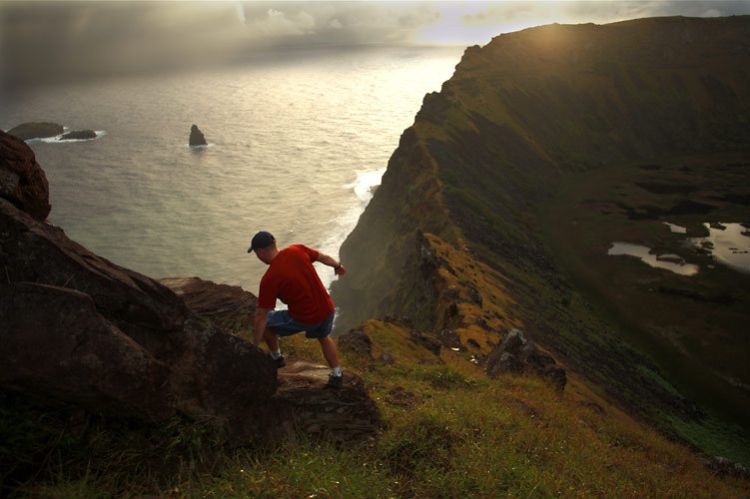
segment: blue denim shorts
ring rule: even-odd
[[[307,338],[322,338],[326,337],[331,333],[335,312],[333,312],[323,321],[319,323],[310,325],[299,322],[293,319],[290,315],[287,310],[272,310],[268,312],[267,325],[276,335],[280,337],[293,335],[304,331]]]

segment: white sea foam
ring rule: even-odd
[[[62,137],[65,133],[68,133],[68,127],[64,127],[64,133],[53,137],[44,138],[38,139],[32,139],[25,141],[28,143],[40,142],[45,143],[64,143],[87,142],[96,140],[106,135],[108,133],[104,130],[95,130],[96,137],[89,139],[71,139],[63,140]]]
[[[374,194],[374,188],[379,186],[386,169],[382,169],[356,172],[356,179],[352,182],[344,185],[343,189],[351,189],[355,194],[359,202],[354,205],[335,221],[330,235],[321,246],[321,251],[338,258],[339,250],[348,235],[355,227],[361,215]],[[318,270],[324,285],[328,288],[336,277],[333,269],[326,267]]]

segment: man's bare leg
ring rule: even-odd
[[[338,359],[337,348],[335,342],[329,337],[322,338],[317,338],[320,343],[323,354],[330,367],[333,368],[339,367],[339,363]]]
[[[263,337],[270,351],[271,352],[275,352],[279,351],[280,347],[278,336],[271,331],[270,328],[266,327]]]

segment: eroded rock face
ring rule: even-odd
[[[49,122],[27,122],[19,125],[9,130],[8,134],[12,135],[24,141],[27,140],[42,138],[54,137],[63,133],[64,129],[61,125]]]
[[[44,172],[36,161],[34,153],[22,140],[0,131],[0,197],[7,200],[39,221],[44,221],[50,212],[48,181]]]
[[[189,139],[189,146],[203,146],[207,144],[204,134],[200,130],[194,123],[191,128]]]
[[[565,370],[550,356],[540,351],[531,340],[526,339],[522,330],[513,329],[504,336],[502,343],[496,346],[487,358],[486,371],[488,375],[493,378],[504,372],[520,373],[525,372],[533,372],[551,381],[558,390],[562,391],[566,385],[567,379]]]
[[[0,284],[0,315],[3,325],[0,337],[0,382],[2,386],[31,392],[72,402],[97,412],[112,412],[154,420],[162,419],[175,413],[170,392],[166,386],[169,368],[98,313],[90,296],[68,288],[30,283]]]

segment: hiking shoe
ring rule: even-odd
[[[342,387],[343,385],[343,375],[341,376],[335,376],[331,374],[332,375],[329,375],[328,381],[325,387],[328,388],[337,389]]]
[[[277,369],[283,368],[286,365],[285,360],[283,356],[282,356],[277,359],[272,359]]]

